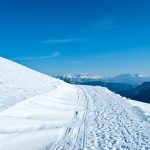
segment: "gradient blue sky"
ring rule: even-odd
[[[67,73],[93,73],[105,75],[113,75],[123,73],[135,73],[142,72],[146,74],[150,74],[150,1],[148,0],[12,0],[7,0],[3,1],[0,1],[0,55],[7,58],[37,70],[48,74]]]

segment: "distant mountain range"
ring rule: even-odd
[[[11,61],[0,57],[0,150],[77,150],[86,150],[90,148],[94,150],[113,149],[117,149],[146,150],[150,149],[150,131],[148,130],[150,127],[149,120],[150,122],[150,106],[147,104],[131,100],[114,93],[107,89],[102,87],[92,86],[72,85],[55,78],[43,74]],[[113,83],[110,87],[113,85],[114,89],[119,90],[118,87],[122,89],[131,89],[130,86],[118,83],[118,85]],[[97,80],[97,76],[91,76],[83,75],[78,78],[85,79],[89,78],[92,79]],[[139,86],[138,90],[144,90],[150,86],[146,82],[143,86]],[[98,82],[105,85],[106,83],[98,81],[91,81],[90,84]]]
[[[70,74],[62,74],[64,75],[59,74],[55,76],[55,77],[70,83],[78,84],[86,82],[96,81],[100,81],[110,83],[124,83],[133,85],[137,85],[141,84],[145,82],[150,82],[150,76],[145,76],[141,74],[122,74],[114,77],[110,77],[104,78],[99,75],[89,74],[74,74],[68,73]]]
[[[137,85],[141,84],[145,82],[150,82],[150,76],[145,76],[141,74],[123,74],[113,77],[102,79],[106,82],[119,83],[127,83],[128,84]]]
[[[125,97],[140,101],[150,103],[150,76],[144,76],[140,74],[124,74],[113,77],[106,78],[102,78],[101,76],[92,75],[84,74],[78,75],[68,74],[66,75],[60,75],[56,76],[56,77],[65,81],[69,83],[78,84],[88,85],[99,86],[107,87],[110,90]]]
[[[81,83],[94,81],[98,81],[102,79],[102,77],[98,75],[89,74],[83,73],[85,74],[74,74],[70,73],[68,74],[62,74],[64,75],[59,74],[55,76],[55,77],[65,81],[69,83],[80,84]]]

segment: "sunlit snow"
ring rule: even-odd
[[[148,113],[148,108],[146,109],[142,107],[143,103],[136,103],[136,101],[128,100],[118,95],[117,95],[105,88],[99,87],[71,85],[59,80],[37,72],[15,63],[3,58],[0,58],[0,109],[1,107],[0,116],[0,150],[56,150],[69,150],[88,149],[92,150],[105,149],[129,149],[133,150],[150,149],[150,125]]]

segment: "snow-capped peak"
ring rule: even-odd
[[[56,77],[63,80],[67,81],[71,83],[80,83],[90,81],[96,81],[101,79],[103,78],[99,75],[85,73],[77,74],[67,73],[69,74],[61,74],[63,75],[59,74],[54,77]]]

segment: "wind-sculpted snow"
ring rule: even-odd
[[[150,122],[147,110],[143,107],[139,108],[139,103],[134,102],[117,95],[105,88],[99,87],[71,85],[56,79],[44,75],[17,64],[1,58],[0,61],[0,85],[0,104],[1,108],[0,115],[0,150],[107,150],[111,149],[122,150],[150,150]]]
[[[20,65],[16,63],[0,57],[0,110],[6,109],[7,108],[21,101],[39,94],[43,94],[44,92],[48,92],[54,89],[60,85],[63,84],[65,84],[61,81],[56,79],[45,75],[38,72],[32,70],[26,67]]]
[[[83,110],[83,101],[79,101],[78,93],[80,92],[76,87],[67,85],[69,86],[60,86],[54,90],[48,93],[43,94],[23,101],[11,107],[0,112],[0,150],[21,150],[35,150],[41,148],[45,149],[48,145],[52,146],[52,143],[55,143],[64,132],[68,124],[72,123],[73,120],[75,120],[75,112],[79,111],[79,112]],[[25,146],[28,145],[28,148]]]

